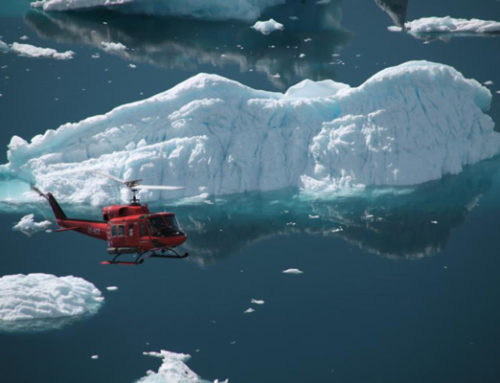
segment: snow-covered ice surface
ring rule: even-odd
[[[188,367],[186,363],[191,357],[189,354],[177,353],[165,350],[161,350],[160,352],[145,352],[142,354],[155,357],[162,359],[162,364],[156,372],[150,370],[146,376],[137,381],[137,383],[210,383],[206,380],[202,379],[193,371]]]
[[[52,224],[51,221],[46,220],[39,222],[34,222],[34,214],[29,214],[22,217],[19,222],[18,222],[13,226],[13,230],[19,231],[28,236],[30,236],[38,232],[47,230]]]
[[[46,11],[58,11],[81,10],[96,8],[104,8],[129,13],[135,13],[155,15],[170,16],[191,17],[203,19],[216,20],[234,19],[243,20],[255,20],[265,8],[285,3],[285,0],[226,0],[222,1],[204,0],[170,0],[166,1],[162,0],[41,0],[30,3],[33,7],[42,9]]]
[[[184,186],[183,190],[172,192],[146,191],[141,195],[150,200],[231,194],[256,190],[267,191],[290,187],[299,188],[305,193],[321,194],[357,190],[368,185],[383,186],[414,185],[460,172],[464,167],[500,153],[500,134],[494,131],[494,122],[485,112],[490,108],[491,92],[476,81],[465,78],[451,66],[424,61],[412,61],[380,71],[356,88],[333,82],[305,82],[290,88],[285,94],[256,90],[220,76],[199,74],[164,92],[144,100],[120,106],[103,115],[91,117],[77,123],[69,123],[26,141],[18,136],[12,137],[8,152],[8,164],[0,166],[0,176],[32,182],[67,202],[100,205],[114,198],[112,181],[96,175],[97,169],[126,179],[143,178],[148,184],[168,184]],[[36,197],[32,194],[18,197],[17,201]],[[122,200],[128,200],[127,190],[122,190]]]
[[[57,50],[50,48],[46,48],[34,46],[29,44],[25,44],[13,42],[9,50],[21,56],[27,57],[38,58],[52,58],[58,60],[71,60],[74,56],[74,52],[70,50],[62,52],[58,52]]]
[[[5,52],[9,51],[9,47],[5,42],[0,39],[0,52]]]
[[[0,331],[15,332],[27,332],[57,329],[84,317],[96,314],[102,304],[102,294],[93,284],[81,278],[72,276],[59,277],[48,274],[35,273],[25,275],[21,274],[4,276],[0,278]]]
[[[261,33],[264,35],[268,35],[273,32],[278,30],[282,30],[284,29],[284,25],[278,22],[273,19],[270,19],[266,21],[258,21],[250,28],[252,28]]]
[[[470,19],[453,18],[449,16],[444,17],[425,17],[404,23],[406,31],[416,37],[428,38],[429,37],[448,37],[456,35],[460,36],[483,35],[496,35],[500,34],[500,22],[490,20]],[[389,27],[389,31],[402,31],[401,27]]]

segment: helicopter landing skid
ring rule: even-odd
[[[133,261],[119,261],[118,258],[123,254],[119,253],[111,260],[103,261],[99,262],[103,265],[138,265],[143,263],[146,258],[174,258],[178,259],[187,257],[189,255],[187,252],[183,254],[178,253],[175,249],[171,248],[158,248],[142,253],[137,253],[137,258]]]

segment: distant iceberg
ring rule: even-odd
[[[463,19],[447,17],[426,17],[407,22],[404,25],[406,31],[414,36],[423,38],[459,36],[484,35],[491,35],[500,34],[500,22],[488,20],[472,19]],[[392,31],[402,31],[401,27],[387,27]]]
[[[46,11],[58,11],[81,10],[100,8],[104,8],[129,13],[137,13],[164,16],[173,16],[190,17],[214,20],[236,19],[249,21],[258,18],[264,9],[273,6],[284,4],[286,0],[225,0],[221,1],[205,0],[170,0],[166,1],[162,0],[39,0],[31,3],[32,7],[41,8]]]
[[[74,321],[86,316],[93,315],[97,312],[102,304],[103,298],[100,291],[91,283],[81,278],[72,276],[58,277],[48,274],[19,274],[0,277],[0,331],[14,332],[24,332],[41,331],[60,328]]]
[[[299,188],[306,193],[320,193],[362,188],[369,185],[382,186],[413,185],[441,178],[445,174],[457,174],[467,165],[500,154],[500,134],[494,131],[494,121],[486,114],[492,98],[490,91],[474,80],[466,79],[450,66],[423,61],[414,61],[380,71],[357,88],[327,80],[319,83],[307,81],[292,87],[285,93],[256,90],[220,76],[199,74],[164,92],[143,100],[120,106],[103,115],[91,117],[77,123],[69,123],[34,137],[29,143],[16,135],[9,144],[8,164],[0,166],[0,176],[30,182],[68,202],[100,205],[116,198],[110,181],[96,175],[98,169],[126,179],[141,178],[152,184],[169,184],[185,186],[184,190],[172,192],[147,191],[142,196],[152,200],[275,190],[289,187]],[[129,197],[125,192],[121,197],[125,200]]]

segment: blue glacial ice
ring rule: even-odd
[[[135,13],[155,15],[190,17],[214,20],[236,19],[243,20],[254,20],[259,17],[262,11],[269,7],[284,4],[286,0],[226,0],[222,1],[204,0],[90,0],[41,0],[30,3],[33,7],[42,9],[46,11],[59,11],[80,10],[100,8],[104,8],[129,13]]]
[[[96,314],[104,300],[99,290],[91,283],[81,278],[72,276],[59,277],[48,274],[35,273],[26,275],[20,274],[4,276],[0,278],[0,331],[13,332],[25,332],[42,331],[61,328],[79,319]]]
[[[486,113],[492,100],[490,91],[474,80],[465,78],[451,66],[423,61],[413,61],[382,70],[356,88],[331,81],[314,82],[306,80],[281,93],[256,90],[217,75],[199,74],[164,92],[143,100],[120,106],[103,115],[94,116],[76,123],[68,123],[32,138],[30,143],[15,135],[9,144],[7,164],[0,166],[0,177],[30,182],[68,202],[101,205],[113,198],[112,181],[98,176],[96,171],[105,171],[125,179],[141,178],[152,184],[184,185],[184,190],[173,192],[146,191],[142,196],[150,200],[275,190],[291,187],[312,194],[363,188],[368,185],[385,186],[415,185],[461,172],[464,167],[500,153],[500,134],[494,131],[494,122]],[[124,189],[122,199],[129,198]]]

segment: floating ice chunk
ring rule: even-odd
[[[249,314],[255,312],[255,309],[254,309],[250,307],[251,308],[247,308],[244,312],[244,314]]]
[[[137,383],[210,383],[206,380],[202,379],[193,371],[188,367],[186,363],[191,357],[189,354],[178,353],[162,350],[159,352],[143,352],[143,355],[153,356],[162,359],[162,363],[157,372],[149,370],[146,376],[140,379]]]
[[[30,274],[26,275],[19,274],[0,277],[0,330],[7,331],[40,331],[59,328],[83,317],[95,314],[102,304],[100,291],[91,283],[81,278],[72,276],[58,277],[47,274]]]
[[[427,17],[414,20],[405,23],[405,30],[416,37],[424,37],[432,35],[446,35],[450,36],[457,35],[477,35],[500,34],[500,22],[488,20],[472,19],[460,19],[447,16],[445,17]],[[389,27],[389,30],[395,31],[395,27]]]
[[[34,222],[34,214],[28,214],[21,218],[17,224],[13,226],[13,230],[19,231],[28,236],[30,236],[38,232],[47,230],[52,224],[51,221],[46,220],[39,222]]]
[[[96,355],[92,355],[91,358],[92,360],[96,360],[99,359],[99,355],[95,354]]]
[[[290,268],[282,271],[282,273],[287,274],[293,274],[297,275],[300,274],[304,274],[302,273],[304,272],[297,268]]]
[[[266,302],[264,300],[260,299],[256,299],[252,298],[251,301],[252,304],[262,305]]]
[[[41,8],[46,11],[63,11],[96,8],[107,8],[111,10],[120,11],[127,13],[135,13],[156,15],[192,17],[196,18],[214,20],[236,19],[243,20],[255,20],[265,8],[285,3],[286,0],[226,0],[222,1],[204,0],[150,0],[146,1],[140,0],[42,0],[32,2],[31,6],[37,8]]]
[[[484,82],[483,85],[488,86],[490,86],[494,84],[495,83],[491,80],[488,80]]]
[[[10,50],[24,57],[41,58],[51,58],[59,60],[69,60],[73,58],[75,53],[70,50],[62,52],[58,52],[57,50],[50,48],[46,48],[38,47],[28,44],[23,44],[15,42],[11,45]]]
[[[279,30],[284,30],[284,25],[278,22],[271,18],[272,19],[270,19],[266,21],[258,21],[250,28],[252,28],[261,33],[264,35],[268,35],[273,32]]]
[[[123,51],[127,49],[127,47],[123,44],[119,42],[105,42],[104,40],[101,44],[104,50],[107,51]]]
[[[108,286],[107,285],[106,290],[111,291],[117,291],[118,289],[118,287],[116,286]]]
[[[411,61],[379,72],[356,88],[330,81],[303,82],[283,93],[256,90],[220,76],[199,74],[158,95],[118,107],[106,114],[67,124],[27,141],[13,136],[8,151],[8,164],[0,166],[0,176],[33,180],[42,190],[51,191],[64,202],[103,204],[113,198],[109,180],[96,176],[96,170],[105,171],[125,179],[141,178],[152,184],[159,184],[166,180],[185,189],[171,192],[141,191],[140,195],[150,201],[169,198],[191,203],[202,203],[211,195],[218,195],[299,187],[303,193],[315,194],[364,189],[367,185],[382,186],[414,185],[461,172],[464,167],[500,153],[500,134],[494,131],[493,120],[485,112],[490,108],[491,92],[476,81],[467,79],[450,66],[422,61]],[[124,191],[122,197],[125,201],[129,195]]]

